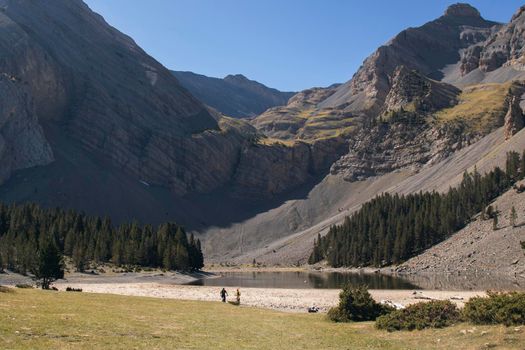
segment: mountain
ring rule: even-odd
[[[427,77],[438,80],[443,79],[444,75],[443,69],[449,65],[457,63],[460,59],[460,51],[483,41],[501,26],[497,23],[481,18],[479,11],[467,4],[456,4],[449,7],[441,17],[416,28],[409,28],[399,33],[387,43],[379,48],[365,60],[362,66],[355,74],[351,80],[339,87],[335,93],[320,104],[321,107],[336,107],[340,106],[346,110],[365,113],[371,115],[378,113],[391,86],[390,79],[398,66],[402,65],[410,69],[416,70]]]
[[[445,79],[457,85],[467,85],[475,83],[499,83],[514,79],[521,79],[525,78],[524,69],[524,58],[522,50],[524,42],[523,36],[525,29],[525,7],[521,7],[512,17],[510,22],[493,31],[485,40],[469,47],[461,53],[461,60],[457,63],[448,68],[449,74]]]
[[[474,79],[469,72],[460,73],[459,69],[467,52],[476,46],[489,47],[493,37],[505,35],[510,38],[519,26],[520,10],[507,25],[483,19],[476,9],[466,4],[456,4],[449,7],[441,17],[420,27],[404,30],[369,56],[350,81],[344,84],[326,89],[311,89],[301,92],[289,101],[288,106],[272,108],[253,120],[252,124],[262,133],[278,141],[308,141],[341,136],[348,150],[331,166],[331,172],[302,197],[230,227],[227,232],[211,229],[207,231],[207,244],[213,245],[215,251],[237,262],[256,261],[270,264],[286,262],[293,263],[306,261],[305,251],[310,251],[317,233],[325,234],[331,225],[341,222],[365,202],[382,192],[410,193],[436,189],[443,191],[458,184],[464,171],[476,167],[486,172],[503,162],[507,150],[523,151],[523,112],[520,106],[524,91],[524,83],[514,80],[520,77],[515,65],[512,74],[500,74],[497,79],[489,74]],[[457,80],[461,76],[469,78],[472,83]],[[495,69],[508,69],[509,61]],[[219,255],[211,254],[210,259],[217,259]]]
[[[0,34],[2,107],[0,152],[4,165],[0,174],[3,185],[1,199],[5,201],[35,201],[50,206],[72,207],[96,214],[109,215],[118,220],[135,218],[148,223],[188,217],[188,222],[198,221],[198,210],[181,197],[188,195],[220,191],[241,197],[255,194],[264,198],[285,192],[308,181],[321,170],[313,158],[325,158],[325,151],[301,144],[290,147],[260,144],[255,130],[244,122],[212,116],[206,107],[181,85],[172,73],[147,54],[130,38],[114,29],[80,0],[35,1],[25,0],[0,0]],[[243,85],[242,79],[229,78],[230,84]],[[331,165],[323,164],[324,172]]]
[[[238,118],[242,118],[253,117],[260,114],[269,108],[286,104],[289,98],[296,94],[292,92],[282,92],[249,79],[242,75],[229,75],[222,79],[209,77],[191,72],[173,71],[179,82],[183,86],[202,102],[227,116]]]
[[[146,223],[175,220],[203,239],[205,254],[210,261],[261,262],[272,264],[305,263],[317,234],[324,234],[331,225],[337,224],[377,194],[388,192],[405,194],[431,190],[444,191],[460,182],[464,171],[475,167],[483,173],[500,164],[507,151],[525,149],[524,118],[521,106],[525,90],[521,77],[521,34],[523,11],[519,10],[507,25],[484,20],[477,10],[466,4],[451,5],[440,18],[419,27],[406,29],[370,55],[352,78],[344,84],[303,90],[287,98],[241,76],[214,79],[187,73],[172,73],[137,46],[133,40],[110,26],[80,0],[33,1],[29,0],[0,0],[0,159],[4,162],[0,174],[0,200],[7,202],[37,202],[47,207],[75,208],[88,214],[109,215],[115,222],[134,219]],[[260,116],[244,119],[232,118],[184,83],[185,77],[196,83],[193,87],[219,97],[242,116],[261,110]],[[274,105],[263,112],[264,106],[251,104],[264,99]],[[281,96],[279,106],[271,96]]]

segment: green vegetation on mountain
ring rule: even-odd
[[[359,124],[359,119],[348,113],[335,109],[330,108],[326,109],[318,109],[309,107],[305,108],[301,107],[282,107],[269,110],[255,120],[254,123],[258,129],[266,133],[271,138],[282,140],[299,140],[307,142],[312,142],[325,139],[346,136]]]
[[[108,218],[93,217],[72,211],[66,211],[58,209],[45,209],[33,204],[7,206],[0,203],[0,269],[5,268],[21,273],[36,272],[42,265],[39,260],[52,259],[54,253],[49,251],[49,245],[56,248],[60,254],[71,257],[77,270],[83,271],[89,261],[102,262],[112,262],[118,265],[135,265],[155,267],[177,270],[196,270],[203,267],[203,258],[200,241],[192,236],[188,237],[182,227],[172,223],[165,223],[156,228],[149,225],[142,226],[135,222],[114,226]],[[45,251],[49,253],[50,257],[45,255]]]
[[[525,153],[522,158],[517,152],[508,152],[505,172],[498,168],[482,176],[476,170],[472,173],[465,172],[462,182],[457,188],[450,188],[447,193],[429,192],[404,195],[385,193],[364,204],[361,209],[346,219],[342,225],[332,226],[326,236],[317,238],[309,260],[312,264],[326,259],[330,266],[379,266],[401,263],[445,239],[465,226],[473,216],[488,207],[490,202],[509,188],[515,181],[525,178]]]
[[[509,82],[501,84],[493,83],[476,85],[465,88],[459,96],[459,100],[458,104],[450,108],[446,108],[436,113],[437,121],[442,123],[449,122],[464,122],[471,130],[483,133],[487,133],[502,125],[507,108],[507,97],[513,88],[517,87],[516,83]]]

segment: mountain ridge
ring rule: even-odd
[[[250,118],[262,113],[269,108],[285,104],[295,93],[293,92],[282,92],[276,89],[268,87],[256,81],[249,79],[241,74],[228,75],[223,78],[214,78],[192,72],[184,71],[171,71],[182,85],[203,102],[213,108],[225,115],[237,118]]]

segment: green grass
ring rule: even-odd
[[[295,314],[241,307],[236,307],[218,302],[196,302],[97,294],[57,292],[36,290],[15,290],[15,293],[0,293],[0,349],[241,349],[432,349],[479,349],[496,347],[500,349],[522,349],[525,342],[525,328],[459,325],[445,329],[390,333],[376,330],[372,322],[339,324],[328,322],[323,314]]]

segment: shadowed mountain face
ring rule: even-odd
[[[256,130],[246,122],[210,114],[207,107],[183,87],[172,73],[147,54],[130,38],[111,27],[80,0],[33,1],[29,0],[0,0],[0,160],[4,161],[0,173],[1,199],[7,201],[34,201],[51,206],[73,207],[92,213],[112,215],[120,220],[138,218],[146,222],[179,219],[183,216],[199,217],[181,208],[180,202],[197,214],[201,209],[181,197],[219,191],[226,197],[249,197],[254,200],[280,195],[309,181],[327,170],[336,157],[330,153],[331,149],[306,144],[282,145],[261,144]],[[262,96],[273,91],[239,76],[226,77],[224,82],[242,91]]]
[[[289,98],[296,94],[292,92],[282,92],[275,89],[269,88],[262,84],[248,79],[242,75],[229,75],[222,79],[209,77],[190,72],[172,71],[180,83],[202,102],[222,113],[225,115],[237,118],[253,117],[260,114],[269,108],[286,104]]]
[[[218,130],[218,124],[202,104],[186,91],[166,69],[145,53],[128,37],[108,26],[101,17],[91,12],[85,4],[76,0],[40,1],[18,0],[1,0],[0,5],[4,8],[0,15],[2,57],[0,70],[14,81],[20,81],[20,89],[25,89],[41,125],[52,124],[70,137],[71,142],[80,143],[84,149],[109,157],[116,165],[138,176],[173,187],[187,186],[174,178],[175,143],[186,145],[193,135],[208,130]],[[191,165],[177,162],[177,167],[182,171]]]

